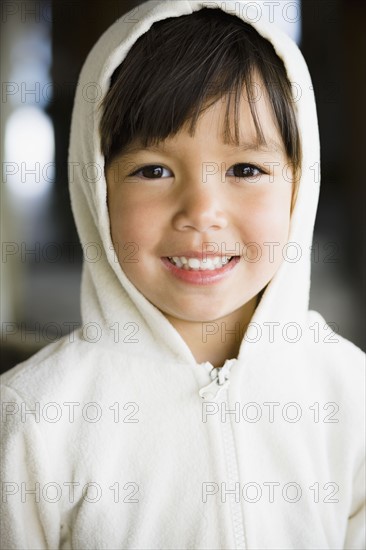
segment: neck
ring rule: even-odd
[[[209,362],[215,367],[219,368],[224,364],[227,359],[236,358],[238,354],[242,339],[255,310],[257,303],[257,297],[254,297],[250,302],[226,316],[211,321],[203,322],[193,322],[180,319],[165,314],[167,318],[185,341],[191,350],[193,355],[198,363]]]

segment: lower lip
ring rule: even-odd
[[[196,285],[208,285],[218,283],[229,275],[240,261],[240,257],[235,257],[228,263],[219,269],[211,270],[184,270],[171,263],[168,259],[163,257],[161,259],[164,265],[174,277],[188,283]]]

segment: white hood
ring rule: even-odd
[[[70,166],[76,166],[70,188],[74,215],[82,244],[96,243],[97,249],[104,252],[98,262],[84,262],[82,286],[82,323],[97,322],[102,326],[106,337],[110,326],[117,322],[123,327],[126,322],[137,322],[147,347],[168,347],[185,360],[193,360],[191,352],[177,332],[158,309],[151,304],[128,280],[116,259],[110,234],[106,197],[106,182],[104,174],[104,159],[100,151],[99,128],[101,112],[98,108],[108,89],[111,76],[137,39],[149,29],[154,22],[169,17],[189,14],[204,7],[220,7],[229,13],[251,14],[250,9],[239,11],[245,6],[235,2],[205,2],[180,0],[159,2],[150,1],[138,7],[129,18],[139,23],[128,23],[129,15],[122,17],[103,34],[88,56],[80,76],[73,113],[69,157]],[[300,256],[296,263],[286,260],[268,286],[251,322],[263,326],[263,321],[292,322],[305,323],[308,308],[310,283],[310,251],[319,192],[319,134],[313,88],[306,64],[296,44],[273,24],[265,22],[261,19],[254,26],[258,32],[271,41],[277,53],[284,61],[289,79],[293,84],[294,98],[298,116],[298,124],[303,148],[302,173],[296,205],[292,216],[289,242],[297,243],[288,249],[288,258]],[[87,181],[84,166],[96,166],[94,182]],[[91,91],[96,94],[97,101],[86,101],[86,94]],[[239,353],[241,357],[245,347],[244,341]],[[88,178],[93,179],[90,167]],[[265,339],[261,339],[261,345],[265,343]]]

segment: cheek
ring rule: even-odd
[[[269,258],[269,250],[272,248],[275,254],[273,260],[276,265],[281,261],[282,255],[282,248],[287,243],[290,223],[290,212],[291,194],[286,192],[278,194],[271,194],[252,201],[246,205],[241,218],[241,235],[244,244],[255,243],[247,250],[246,254],[252,259],[251,256],[261,257],[261,262],[257,263],[264,265]]]
[[[150,205],[145,202],[120,193],[113,196],[112,194],[109,201],[109,210],[112,240],[116,249],[120,248],[132,243],[138,247],[139,252],[150,247],[156,241],[156,237],[159,232],[162,218],[157,211],[155,206]]]

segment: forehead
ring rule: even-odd
[[[200,115],[200,131],[207,134],[210,138],[231,146],[244,145],[248,143],[255,144],[257,149],[266,145],[274,144],[278,150],[282,148],[280,135],[277,126],[274,113],[270,103],[266,89],[261,81],[253,82],[253,90],[248,92],[244,85],[238,98],[235,93],[224,95],[205,111]],[[262,139],[259,132],[257,126],[262,130]]]
[[[216,147],[224,148],[226,152],[251,151],[279,154],[284,153],[284,147],[276,125],[274,115],[265,88],[258,79],[254,87],[255,92],[250,100],[245,87],[236,105],[235,94],[226,94],[218,99],[208,107],[204,106],[192,131],[190,131],[191,120],[187,120],[176,134],[163,140],[157,141],[144,147],[142,141],[138,138],[134,140],[124,148],[123,155],[133,154],[143,150],[170,153],[174,154],[180,151],[183,145],[202,146],[208,149]],[[255,125],[250,105],[251,100],[259,124],[265,140],[261,140]]]

